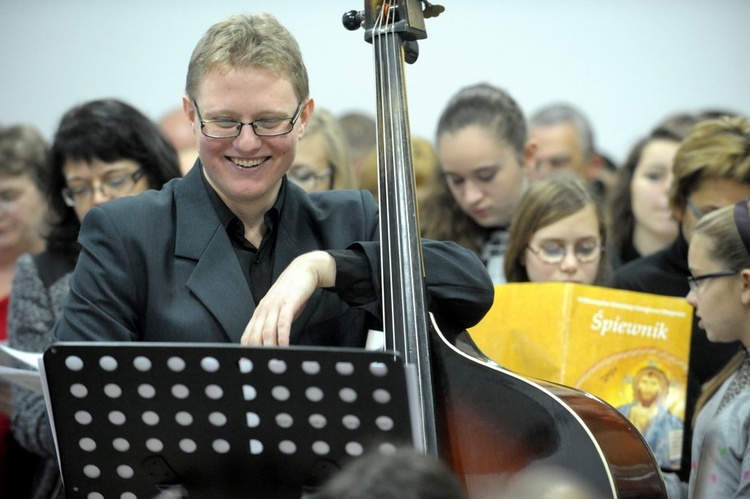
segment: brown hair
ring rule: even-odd
[[[498,143],[511,147],[520,164],[523,165],[525,148],[528,138],[528,130],[525,118],[521,108],[511,95],[499,88],[486,83],[481,83],[462,88],[452,97],[442,112],[437,126],[436,145],[446,133],[455,133],[469,126],[478,126],[492,134]],[[480,255],[491,230],[481,226],[462,211],[449,189],[440,167],[430,181],[426,198],[424,213],[420,214],[422,236],[433,239],[454,241]]]
[[[573,214],[590,205],[596,210],[602,247],[605,245],[606,237],[605,225],[599,204],[583,179],[576,175],[568,173],[554,173],[532,183],[522,198],[511,222],[504,262],[504,268],[507,282],[529,282],[529,277],[522,258],[529,241],[538,230]],[[597,276],[597,282],[604,280],[606,258],[601,257]]]

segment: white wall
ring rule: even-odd
[[[581,106],[594,123],[601,149],[621,161],[633,141],[662,117],[676,111],[727,108],[750,116],[750,0],[435,0],[447,7],[444,15],[427,21],[428,39],[421,42],[419,62],[406,68],[412,133],[431,139],[439,113],[450,96],[461,86],[485,80],[507,89],[529,114],[549,101],[566,100]],[[0,123],[33,122],[50,138],[62,113],[74,104],[100,97],[121,97],[155,119],[180,102],[188,59],[197,40],[212,23],[234,12],[272,12],[295,34],[302,47],[311,79],[312,93],[318,104],[338,114],[353,109],[374,111],[374,82],[371,46],[363,42],[363,31],[349,32],[341,26],[343,12],[363,8],[362,0],[157,0],[0,0],[0,49],[2,65],[0,80]]]

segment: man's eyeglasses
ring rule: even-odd
[[[707,279],[714,278],[730,276],[738,274],[742,269],[729,269],[705,274],[697,276],[687,276],[689,287],[691,292],[696,293],[698,292],[699,286],[700,281]]]
[[[238,120],[233,120],[225,118],[210,120],[203,120],[195,100],[192,101],[199,121],[201,126],[201,131],[206,137],[220,139],[230,139],[239,136],[243,126],[250,126],[257,137],[269,137],[285,135],[291,132],[295,124],[300,117],[303,103],[298,105],[294,114],[291,118],[263,118],[248,122],[242,122]]]
[[[141,169],[134,172],[115,176],[102,180],[97,188],[91,184],[68,186],[62,189],[62,195],[66,205],[72,207],[76,205],[87,204],[93,200],[93,195],[97,191],[110,198],[116,198],[130,194],[138,181],[146,175],[145,171]]]
[[[544,262],[550,264],[558,264],[562,262],[568,253],[568,246],[561,243],[553,242],[543,243],[538,249],[529,244],[527,248]],[[577,244],[572,247],[574,255],[579,263],[589,263],[595,261],[601,254],[603,250],[602,246],[596,241],[590,241]]]

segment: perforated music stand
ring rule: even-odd
[[[53,344],[44,354],[43,360],[66,495],[70,498],[154,498],[166,489],[185,491],[184,498],[298,498],[312,490],[350,459],[374,449],[384,451],[413,442],[405,366],[396,353],[347,349],[246,347],[226,344],[98,343]]]

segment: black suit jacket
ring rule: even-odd
[[[60,341],[131,341],[238,342],[256,306],[226,231],[209,199],[201,169],[195,166],[184,178],[170,181],[160,190],[115,200],[91,210],[84,219],[79,239],[82,249],[76,268],[70,280],[70,292],[61,318],[52,333]],[[310,196],[288,182],[274,250],[273,275],[274,281],[294,258],[309,251],[357,248],[366,255],[374,285],[380,299],[380,272],[377,205],[368,191],[330,191]],[[493,287],[484,267],[472,252],[449,242],[422,241],[430,307],[438,316],[450,318],[453,326],[462,329],[479,322],[493,302]],[[332,290],[317,289],[292,327],[291,344],[333,346],[364,346],[367,330],[380,320],[381,299],[359,306],[350,306]]]

